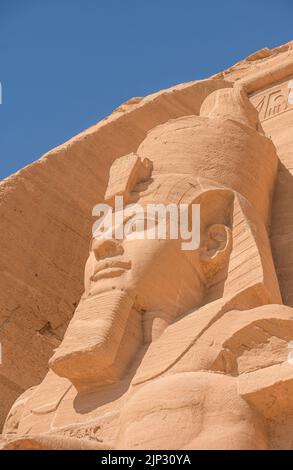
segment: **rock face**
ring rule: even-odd
[[[0,370],[0,398],[3,419],[8,414],[3,432],[2,447],[9,449],[95,448],[190,449],[249,449],[292,448],[293,367],[288,360],[288,344],[293,338],[293,254],[292,246],[293,159],[292,154],[293,98],[290,104],[290,81],[293,76],[293,49],[290,43],[273,50],[263,49],[226,71],[207,80],[180,85],[144,98],[131,100],[101,122],[2,182],[0,186],[1,230],[6,236],[1,238],[0,338],[3,360]],[[112,206],[116,195],[124,197],[124,203],[186,205],[201,204],[200,244],[195,250],[182,250],[182,239],[147,240],[91,238],[92,208],[103,200]]]

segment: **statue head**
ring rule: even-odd
[[[105,237],[104,231],[95,231],[85,269],[85,299],[93,299],[103,294],[121,291],[131,297],[137,310],[144,313],[144,321],[151,315],[168,324],[190,309],[198,308],[203,302],[210,283],[218,283],[220,277],[225,277],[231,246],[231,229],[232,211],[234,195],[230,190],[215,187],[208,181],[198,178],[187,177],[180,175],[168,175],[148,182],[148,189],[139,195],[134,191],[133,201],[139,200],[139,204],[135,202],[128,204],[119,211],[114,211],[110,218],[110,233]],[[206,275],[209,268],[213,270],[213,279]]]
[[[272,142],[263,135],[256,112],[241,88],[214,91],[203,103],[200,116],[189,116],[170,121],[151,130],[135,153],[117,159],[111,167],[105,201],[110,207],[114,207],[116,195],[124,203],[109,216],[116,218],[109,235],[94,231],[85,271],[85,292],[61,344],[50,361],[50,366],[58,375],[69,378],[79,391],[86,390],[119,380],[142,345],[156,339],[170,323],[212,301],[224,297],[231,298],[252,285],[257,287],[248,302],[274,302],[280,300],[267,235],[270,205],[277,166],[277,157]],[[183,249],[185,240],[180,227],[176,237],[168,231],[172,223],[182,222],[181,216],[189,223],[185,228],[190,234],[190,223],[200,221],[198,243],[193,249]],[[149,206],[155,204],[166,210],[167,232],[160,239],[157,212],[152,221],[155,237],[149,237]],[[246,267],[240,254],[246,253],[252,264]],[[200,208],[200,217],[195,221],[193,217],[195,207]],[[137,203],[143,209],[139,214]],[[180,213],[179,206],[185,209]]]

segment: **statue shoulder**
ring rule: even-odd
[[[235,376],[247,371],[265,367],[272,364],[287,360],[289,340],[293,340],[293,309],[283,305],[275,304],[265,305],[246,310],[232,310],[223,312],[221,302],[214,302],[170,325],[160,337],[150,345],[140,366],[133,380],[134,385],[146,382],[166,373],[203,370],[223,373]]]

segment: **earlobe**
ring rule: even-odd
[[[218,277],[218,273],[223,271],[227,265],[232,248],[232,233],[230,228],[222,224],[215,224],[208,227],[200,250],[201,265],[206,279],[207,285],[216,282]]]

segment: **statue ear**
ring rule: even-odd
[[[215,261],[225,253],[231,240],[231,232],[230,228],[222,224],[215,224],[210,226],[206,229],[206,233],[203,242],[201,252],[201,256],[206,260]]]
[[[203,234],[200,250],[200,257],[203,271],[208,284],[218,282],[218,274],[226,270],[232,247],[232,234],[231,230],[228,226],[221,224],[214,224],[206,228],[205,234]]]

